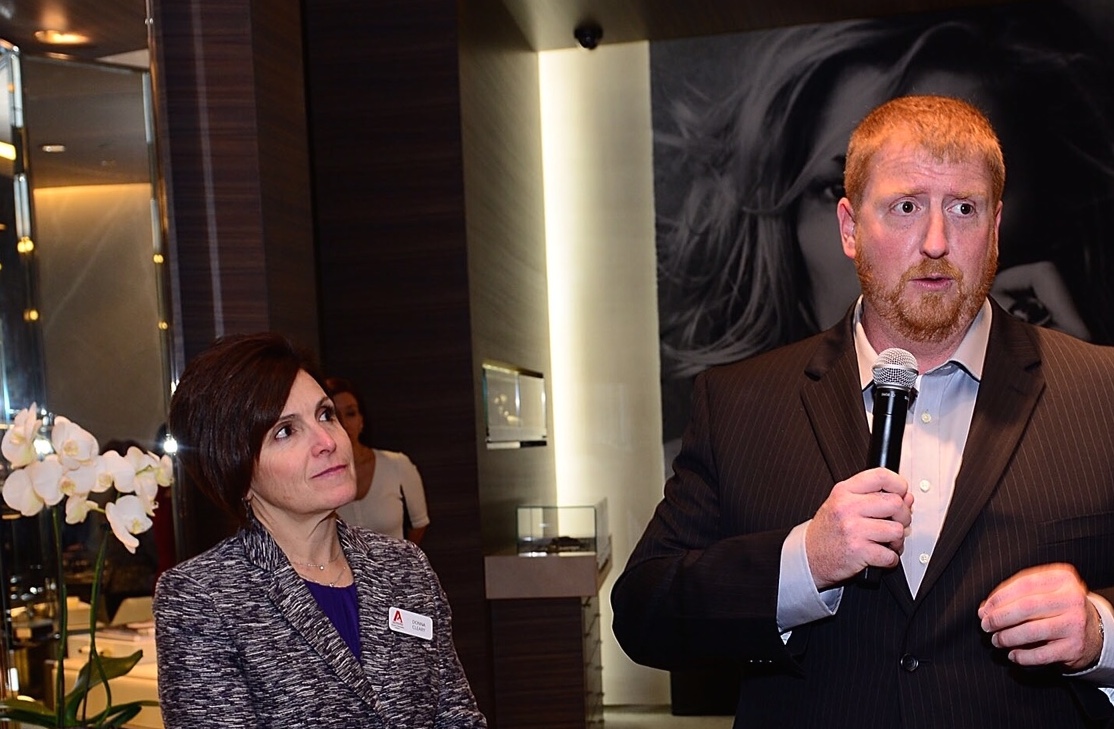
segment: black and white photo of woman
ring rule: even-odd
[[[667,465],[687,417],[689,391],[694,375],[712,365],[740,359],[822,330],[839,320],[859,295],[853,264],[842,254],[834,209],[842,194],[843,155],[850,130],[870,108],[891,97],[912,93],[960,96],[984,110],[1001,133],[1008,167],[1000,245],[1001,261],[993,295],[1013,315],[1098,342],[1114,343],[1114,298],[1109,291],[1114,225],[1114,92],[1107,81],[1109,58],[1088,25],[1059,3],[1038,1],[977,10],[803,26],[702,39],[658,42],[651,46],[651,70],[664,435]]]

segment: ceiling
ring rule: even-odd
[[[979,5],[1000,4],[1008,0],[702,0],[698,2],[679,0],[502,0],[535,50],[548,50],[576,46],[572,30],[583,21],[593,20],[604,29],[604,43],[705,35],[769,27]],[[88,45],[71,49],[68,54],[82,58],[100,58],[147,47],[146,0],[0,0],[0,36],[31,54],[52,50],[34,39],[33,33],[44,27],[87,34],[93,39]],[[1082,0],[1100,3],[1106,0]]]
[[[149,152],[144,111],[143,78],[132,66],[147,64],[146,0],[0,0],[0,38],[19,48],[22,58],[23,103],[31,184],[34,188],[139,182],[150,180]],[[87,35],[90,42],[60,50],[37,41],[33,33],[41,28]],[[49,154],[40,151],[43,144],[65,144],[65,153]]]
[[[25,53],[39,54],[58,50],[35,40],[34,31],[47,29],[85,34],[90,38],[90,43],[66,49],[66,55],[84,59],[97,59],[147,48],[146,0],[0,0],[0,37],[18,47]]]
[[[985,5],[1003,4],[1009,0],[699,0],[535,0],[503,0],[503,4],[514,18],[532,48],[537,51],[575,47],[574,28],[590,20],[603,29],[601,44],[700,36],[793,25]]]
[[[576,47],[573,28],[590,21],[603,29],[602,44],[708,35],[790,25],[1002,3],[1010,0],[699,0],[501,0],[532,48],[537,51]],[[32,155],[33,185],[98,184],[146,177],[148,169],[142,147],[144,128],[131,110],[136,94],[125,79],[103,75],[98,82],[85,73],[68,74],[54,68],[49,74],[28,75],[28,96],[33,95],[35,130],[28,133],[33,142],[62,142],[68,146],[65,155]],[[147,0],[0,0],[0,37],[18,47],[26,57],[58,52],[34,38],[35,31],[46,28],[86,34],[90,42],[64,50],[67,57],[77,60],[145,65],[148,39]],[[1111,0],[1059,0],[1073,6],[1101,5]]]

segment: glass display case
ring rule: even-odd
[[[517,554],[527,556],[542,556],[575,553],[596,552],[598,564],[602,565],[610,557],[610,535],[608,527],[607,502],[606,497],[593,505],[572,506],[538,505],[525,505],[517,507]]]
[[[484,362],[482,367],[486,434],[486,444],[489,449],[518,448],[532,446],[544,446],[547,442],[546,388],[544,374],[523,368],[491,362]]]

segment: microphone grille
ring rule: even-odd
[[[907,351],[899,348],[889,348],[880,353],[872,369],[874,386],[883,386],[908,390],[912,388],[918,375],[918,364],[914,356]]]

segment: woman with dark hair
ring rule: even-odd
[[[355,500],[339,509],[338,513],[347,523],[362,526],[400,539],[405,538],[419,545],[430,522],[427,511],[424,487],[417,468],[406,454],[371,447],[364,400],[353,382],[342,377],[329,377],[326,381],[326,391],[333,400],[341,424],[347,433],[352,444],[357,478],[357,491]]]
[[[164,723],[170,729],[252,727],[485,727],[453,645],[449,605],[437,579],[421,550],[411,544],[343,523],[335,511],[355,496],[355,472],[351,446],[313,364],[278,333],[224,337],[188,364],[173,396],[168,420],[187,479],[240,520],[240,531],[208,551],[165,572],[158,581],[154,602],[160,701]]]

